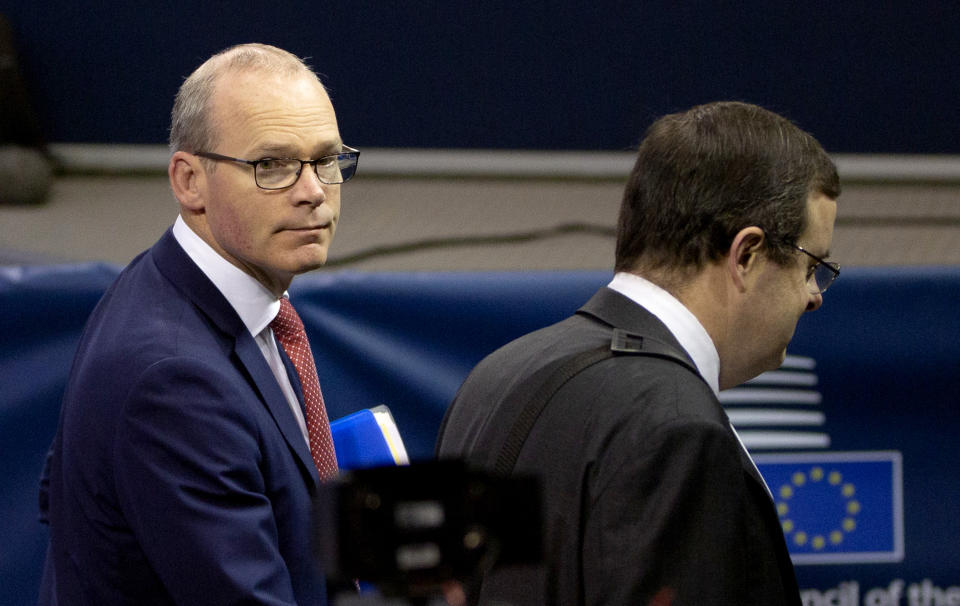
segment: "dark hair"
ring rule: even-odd
[[[716,102],[662,117],[650,126],[639,147],[637,159],[626,186],[619,216],[615,267],[617,271],[672,269],[695,270],[723,256],[738,231],[755,224],[766,231],[771,261],[785,263],[792,251],[788,244],[796,241],[806,227],[806,204],[809,194],[819,192],[834,200],[840,195],[840,185],[835,165],[818,142],[787,119],[755,105],[738,102]]]

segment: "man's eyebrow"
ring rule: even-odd
[[[343,145],[342,140],[337,139],[326,144],[318,148],[318,153],[315,157],[319,158],[328,155],[333,155],[341,153],[343,150]]]
[[[266,144],[256,147],[254,151],[255,154],[262,158],[266,157],[277,158],[291,158],[296,156],[293,150],[290,146],[279,144]]]
[[[298,153],[291,146],[282,144],[268,144],[270,143],[255,147],[255,153],[261,158],[267,157],[276,158],[299,158]],[[340,153],[343,148],[343,143],[339,139],[325,144],[317,148],[317,153],[312,158],[317,158]]]

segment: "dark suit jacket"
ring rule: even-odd
[[[498,598],[517,605],[629,604],[758,605],[800,604],[799,593],[774,504],[737,439],[717,398],[700,376],[677,362],[646,356],[618,356],[588,368],[560,389],[537,421],[518,458],[515,473],[537,473],[542,480],[545,505],[545,566],[539,570],[501,569],[486,577],[482,603]],[[613,290],[602,288],[575,316],[514,341],[484,359],[467,378],[445,416],[437,447],[438,457],[464,457],[482,466],[495,460],[498,438],[512,426],[521,404],[505,396],[522,383],[540,381],[568,355],[610,343],[613,327],[653,338],[683,351],[664,325],[644,309]]]
[[[325,583],[312,558],[312,498],[319,480],[304,439],[266,360],[233,308],[167,232],[156,245],[130,263],[103,297],[85,327],[65,393],[59,426],[49,458],[48,485],[52,561],[59,605],[166,604],[325,604]]]

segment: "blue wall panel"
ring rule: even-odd
[[[736,99],[758,103],[786,115],[817,136],[831,152],[960,153],[960,124],[951,110],[960,93],[960,13],[952,3],[928,0],[906,3],[637,2],[384,2],[373,0],[271,4],[173,1],[158,3],[0,0],[0,12],[7,13],[19,37],[23,66],[50,141],[156,143],[165,141],[172,98],[183,77],[213,52],[239,42],[260,41],[279,45],[311,60],[329,83],[345,140],[357,146],[397,147],[621,150],[633,147],[653,117],[709,100]]]
[[[808,470],[822,466],[824,488],[834,470],[857,490],[842,498],[858,501],[857,527],[844,530],[844,542],[827,548],[805,548],[816,557],[798,563],[798,575],[811,604],[899,603],[920,606],[925,595],[960,585],[960,553],[954,544],[960,531],[960,459],[958,452],[960,372],[960,268],[847,269],[828,294],[823,308],[802,318],[789,352],[817,379],[804,389],[816,395],[816,403],[793,407],[821,411],[824,420],[814,429],[828,438],[828,445],[775,454],[806,470],[807,485],[796,484],[790,506],[799,505],[801,493],[810,494],[818,477]],[[390,406],[413,459],[429,457],[441,415],[468,371],[487,353],[514,337],[567,316],[611,277],[607,272],[469,273],[384,274],[349,272],[320,272],[297,279],[290,291],[309,332],[331,418],[383,403]],[[104,265],[0,269],[0,407],[0,520],[0,604],[27,604],[34,599],[47,535],[36,520],[36,481],[57,421],[59,399],[84,319],[118,270]],[[897,538],[890,528],[899,527],[900,552],[873,559],[862,555]],[[780,488],[797,480],[772,475],[771,486],[780,501]],[[821,563],[828,552],[844,555],[842,563]],[[796,518],[813,534],[816,523]],[[900,591],[901,602],[881,601]],[[884,470],[899,468],[898,479]],[[863,463],[866,454],[880,461]],[[880,538],[866,536],[871,527]],[[895,493],[900,489],[899,514]]]

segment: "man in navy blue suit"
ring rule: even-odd
[[[323,266],[340,216],[340,185],[354,174],[359,153],[343,145],[332,103],[316,75],[295,56],[268,45],[235,46],[209,59],[182,83],[171,116],[169,181],[181,208],[175,223],[155,245],[130,263],[103,297],[87,324],[73,365],[41,495],[50,524],[51,545],[42,595],[61,604],[324,604],[326,585],[312,558],[312,498],[319,483],[336,465],[317,471],[302,403],[301,382],[271,326],[294,276]]]

